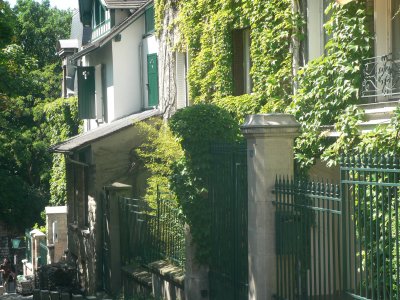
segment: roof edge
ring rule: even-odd
[[[88,45],[83,49],[70,57],[70,61],[75,61],[78,59],[95,50],[102,47],[123,31],[140,17],[147,7],[147,6],[153,2],[153,0],[149,0],[138,9],[131,15],[119,24],[111,29],[110,33]]]

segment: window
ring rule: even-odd
[[[399,60],[400,58],[400,0],[392,0],[392,4],[391,11],[392,9],[391,20],[391,30],[392,32],[391,37],[392,49],[393,59],[395,60]]]
[[[187,79],[186,81],[187,74],[187,70],[186,61],[187,63],[186,53],[178,52],[176,52],[176,90],[177,88],[176,99],[177,109],[179,109],[188,106],[187,87]]]
[[[74,223],[80,226],[87,226],[88,222],[88,199],[87,186],[88,182],[87,178],[88,170],[86,166],[74,163],[73,162],[71,168],[73,171],[73,197],[72,201],[73,209],[73,219]]]
[[[252,90],[252,83],[250,73],[251,64],[250,55],[250,29],[241,29],[233,31],[233,64],[232,68],[233,78],[234,95],[236,96],[244,94],[249,94]]]
[[[67,184],[71,184],[72,192],[69,199],[71,201],[72,209],[72,218],[69,220],[82,227],[87,227],[89,222],[88,219],[88,207],[89,173],[89,169],[88,165],[90,161],[90,155],[91,151],[90,146],[80,151],[72,157],[72,159],[67,162],[68,173],[67,174],[70,181]]]
[[[329,15],[325,14],[325,10],[332,1],[333,0],[307,0],[307,18],[308,54],[308,60],[312,60],[324,54],[325,46],[331,37],[327,34],[324,28],[324,24],[330,19]]]
[[[155,26],[154,13],[154,6],[150,6],[152,7],[147,8],[145,12],[145,33],[148,34],[153,33],[154,31]]]
[[[110,13],[101,3],[99,0],[95,0],[93,4],[92,13],[92,31],[91,40],[93,41],[97,39],[107,33],[111,30]]]
[[[375,76],[376,83],[375,90],[372,94],[376,97],[376,101],[380,102],[389,100],[394,98],[398,98],[400,93],[400,84],[398,76],[393,76],[398,68],[400,57],[400,11],[400,0],[374,0],[374,14],[375,46],[374,44],[376,58],[373,66],[376,73]]]
[[[100,25],[104,22],[105,22],[106,16],[105,9],[102,4],[98,1],[96,1],[94,2],[93,19],[93,28],[94,28]]]

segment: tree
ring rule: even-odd
[[[40,213],[49,202],[49,197],[52,157],[48,150],[52,140],[51,131],[52,122],[46,114],[46,104],[51,103],[58,97],[61,86],[61,68],[55,49],[57,40],[69,35],[71,16],[71,12],[50,8],[48,0],[39,3],[32,0],[18,0],[16,7],[12,11],[8,4],[0,0],[0,156],[0,219],[12,228],[21,229],[31,226],[35,223],[40,223]]]
[[[59,61],[56,52],[56,44],[58,40],[64,38],[69,35],[70,26],[73,14],[69,11],[59,10],[55,8],[51,8],[49,0],[44,0],[40,3],[33,0],[18,0],[14,10],[17,17],[16,34],[17,41],[23,48],[26,54],[36,58],[41,69],[43,66]]]
[[[6,45],[12,43],[15,38],[14,32],[15,24],[15,16],[8,3],[3,1],[4,0],[0,0],[0,49],[4,47]]]

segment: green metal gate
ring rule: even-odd
[[[279,178],[276,182],[275,188],[276,198],[276,240],[277,262],[277,288],[276,299],[340,299],[341,285],[340,281],[341,229],[341,201],[339,195],[339,186],[320,182],[312,182]]]
[[[361,157],[347,157],[342,159],[341,166],[341,174],[343,209],[343,222],[342,226],[344,246],[343,261],[343,277],[345,296],[350,299],[400,300],[400,239],[399,235],[400,227],[399,213],[400,189],[400,171],[399,158],[391,156],[368,155]]]
[[[245,144],[234,145],[232,144],[220,144],[211,146],[212,162],[212,166],[209,190],[209,194],[212,205],[212,222],[211,226],[212,238],[212,249],[209,275],[210,283],[210,299],[218,300],[223,299],[237,300],[242,299],[247,299],[248,295],[248,249],[247,232],[248,228],[247,223],[247,163],[246,148]]]
[[[400,190],[400,163],[398,157],[377,155],[342,157],[340,168],[340,186],[319,182],[312,182],[279,178],[276,182],[275,190],[276,196],[276,234],[277,276],[276,299],[345,299],[374,300],[400,300],[400,221],[399,212]]]

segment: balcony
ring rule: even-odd
[[[363,103],[379,102],[397,99],[400,99],[400,60],[394,60],[391,53],[383,56],[375,57],[364,60],[362,75],[361,96]]]
[[[92,42],[98,39],[107,33],[111,30],[111,23],[110,19],[106,19],[106,20],[102,22],[93,28],[92,32],[92,36],[91,40]]]

